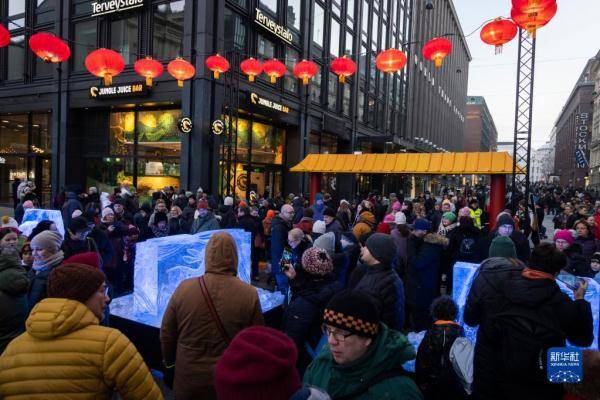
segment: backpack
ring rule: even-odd
[[[473,371],[474,345],[470,340],[464,337],[457,337],[455,340],[450,349],[449,356],[452,366],[466,393],[470,395],[472,393],[471,386],[473,382]]]

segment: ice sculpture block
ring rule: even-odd
[[[59,233],[64,237],[65,231],[61,211],[59,210],[37,209],[26,209],[19,229],[25,236],[29,236],[31,232],[37,225],[41,221],[45,220],[49,220],[53,222],[56,226]]]
[[[147,240],[136,245],[136,257],[134,269],[134,295],[115,299],[111,304],[111,314],[134,320],[148,325],[159,326],[166,307],[171,296],[181,281],[193,277],[202,276],[205,271],[204,261],[205,249],[210,238],[214,233],[225,231],[232,235],[237,245],[238,257],[238,278],[245,282],[250,284],[251,266],[251,234],[238,229],[202,232],[194,235],[185,234]],[[257,289],[263,313],[283,303],[283,294]]]
[[[463,317],[465,304],[472,284],[480,264],[474,264],[461,262],[457,262],[454,267],[453,284],[453,298],[459,308],[458,322],[464,327],[466,336],[475,343],[477,328],[470,327],[464,323]],[[585,300],[589,302],[592,310],[594,334],[594,340],[590,348],[598,349],[598,333],[600,318],[600,285],[595,281],[591,279],[586,279],[588,283],[588,289],[585,296]],[[561,290],[573,299],[573,292],[569,289],[561,282],[557,281]]]

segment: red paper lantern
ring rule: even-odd
[[[119,74],[123,71],[125,65],[123,57],[117,52],[113,50],[104,48],[101,48],[88,54],[85,60],[85,65],[89,72],[94,75],[103,78],[105,85],[112,85],[112,77],[113,77]]]
[[[311,61],[303,60],[294,66],[293,71],[294,74],[297,78],[302,79],[303,84],[306,85],[308,84],[309,80],[317,74],[318,70],[317,64]]]
[[[444,58],[448,56],[452,51],[452,42],[445,38],[433,38],[424,45],[422,52],[424,58],[434,61],[436,69],[442,66]]]
[[[527,14],[540,12],[556,3],[556,0],[512,0],[512,7],[519,11],[519,12]]]
[[[398,71],[404,67],[407,62],[407,58],[404,52],[400,50],[394,48],[383,51],[377,55],[376,60],[376,67],[381,71],[388,73],[394,73]]]
[[[39,32],[31,36],[29,40],[29,47],[36,55],[48,63],[58,63],[67,60],[71,53],[69,46],[64,41],[50,33],[44,32]]]
[[[330,67],[332,72],[338,75],[339,83],[345,83],[345,78],[353,75],[356,71],[356,66],[355,62],[351,59],[345,56],[333,59]]]
[[[552,18],[557,14],[557,4],[555,3],[538,12],[529,13],[525,13],[518,9],[513,7],[511,11],[511,17],[516,24],[521,28],[528,31],[531,36],[535,37],[537,29],[542,27],[549,23]]]
[[[251,57],[240,63],[240,68],[243,73],[247,75],[250,82],[254,82],[255,76],[259,75],[262,72],[263,68],[262,64],[257,60]]]
[[[284,76],[286,72],[286,66],[281,62],[275,59],[267,60],[263,65],[263,70],[266,75],[270,77],[271,83],[276,83],[277,78]]]
[[[218,79],[220,73],[225,73],[230,69],[230,65],[228,61],[217,53],[216,55],[210,56],[206,59],[205,64],[208,69],[212,71],[215,79]]]
[[[6,27],[2,25],[0,25],[0,48],[7,46],[10,42],[11,35],[10,34]]]
[[[134,69],[137,74],[141,76],[146,78],[146,83],[149,87],[153,85],[153,78],[156,78],[162,75],[164,71],[163,65],[159,62],[155,60],[150,57],[146,57],[146,58],[138,60],[134,63]]]
[[[516,35],[518,31],[518,27],[512,20],[500,18],[498,18],[483,27],[480,33],[481,40],[487,44],[495,46],[495,53],[498,54],[502,52],[502,46],[512,40]]]
[[[187,61],[181,58],[177,58],[168,63],[167,69],[169,74],[173,76],[178,82],[178,87],[183,87],[183,81],[192,78],[195,74],[195,69],[193,65]]]

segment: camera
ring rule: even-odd
[[[433,0],[426,0],[425,8],[428,10],[430,10],[434,9],[434,4]]]

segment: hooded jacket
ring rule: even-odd
[[[29,281],[25,269],[20,266],[19,259],[15,256],[2,255],[0,258],[0,355],[2,353],[10,341],[22,333],[25,329],[25,321],[28,315],[27,296]]]
[[[113,390],[118,391],[123,399],[163,399],[162,395],[143,360],[133,344],[118,330],[98,325],[98,319],[84,304],[70,299],[48,298],[40,302],[33,310],[26,323],[26,332],[12,341],[0,358],[0,398],[7,400],[42,398],[47,399],[111,399]]]
[[[61,212],[62,212],[62,217],[65,228],[66,227],[70,226],[71,218],[72,220],[72,215],[75,210],[79,210],[83,211],[83,207],[81,203],[78,198],[77,194],[74,192],[68,192],[66,197],[67,199],[65,203],[63,204]]]
[[[380,324],[380,331],[363,356],[354,362],[344,365],[335,364],[329,345],[325,347],[309,367],[304,377],[304,383],[324,389],[333,399],[352,394],[358,390],[364,382],[367,382],[386,372],[396,369],[404,363],[415,358],[415,350],[406,337],[399,332],[389,329],[384,324]],[[414,381],[404,375],[394,375],[373,385],[365,392],[353,399],[358,400],[386,399],[397,400],[414,400],[423,398]]]
[[[201,290],[198,278],[190,278],[181,283],[171,297],[163,317],[160,336],[163,358],[167,364],[175,363],[174,392],[176,398],[181,400],[198,398],[199,394],[212,392],[214,368],[219,358],[227,346],[212,317]],[[207,245],[205,253],[205,273],[204,278],[210,296],[225,330],[230,338],[246,327],[264,324],[256,288],[241,281],[237,276],[238,262],[236,244],[229,234],[222,232],[213,235]]]
[[[272,219],[271,224],[271,266],[278,266],[280,261],[283,254],[284,249],[287,245],[288,241],[288,234],[292,227],[291,223],[285,220],[279,215]]]
[[[353,227],[352,231],[356,238],[360,241],[362,236],[371,232],[376,228],[376,222],[374,214],[369,211],[366,211],[359,215],[357,223]]]

